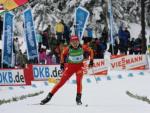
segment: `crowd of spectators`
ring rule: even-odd
[[[71,28],[73,26],[71,22],[68,24],[67,24],[63,22],[65,21],[61,20],[56,23],[55,27],[54,27],[49,24],[47,28],[43,31],[36,30],[36,38],[38,45],[39,58],[35,60],[36,59],[27,61],[27,52],[22,53],[22,50],[19,48],[22,46],[23,42],[19,43],[18,38],[14,38],[13,52],[14,60],[13,59],[14,66],[19,67],[25,67],[27,63],[28,64],[30,63],[49,64],[59,64],[60,62],[60,54],[65,47],[69,45],[69,39],[72,33]],[[107,51],[114,55],[121,54],[126,54],[124,55],[131,54],[141,54],[141,44],[142,38],[140,34],[138,38],[131,38],[130,33],[130,32],[127,27],[120,26],[118,33],[114,37],[114,43],[108,45],[109,39],[109,37],[107,27],[104,27],[100,37],[97,37],[93,38],[91,34],[92,28],[86,28],[87,32],[88,30],[89,32],[87,36],[83,36],[83,45],[87,46],[87,45],[91,47],[93,49],[94,53],[94,58],[97,59],[103,59],[105,51]],[[88,53],[84,53],[84,57],[88,57]],[[3,65],[3,67],[8,67],[4,65]],[[1,55],[1,50],[0,53]]]

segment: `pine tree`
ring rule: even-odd
[[[29,3],[14,10],[13,11],[15,14],[16,15],[15,20],[16,22],[20,22],[23,30],[23,19],[21,16],[22,11],[29,7],[32,8],[33,15],[35,23],[35,28],[38,30],[45,30],[50,23],[51,26],[55,26],[56,21],[59,19],[63,19],[65,23],[68,23],[73,22],[74,16],[74,14],[73,16],[76,7],[80,5],[86,8],[90,12],[90,16],[89,23],[95,28],[93,29],[98,29],[98,32],[101,32],[103,27],[101,26],[105,26],[108,24],[106,23],[107,17],[107,7],[106,1],[108,0],[28,0],[30,1]],[[140,5],[140,0],[125,0],[127,1],[119,0],[112,0],[112,7],[114,19],[114,21],[118,23],[118,22],[122,21],[139,23],[141,22],[140,19],[141,13],[140,15],[141,10]],[[145,0],[147,5],[146,6],[146,22],[149,27],[150,25],[150,4],[149,0]],[[18,35],[22,34],[23,31],[19,29],[18,28],[16,24],[15,29],[15,34]]]

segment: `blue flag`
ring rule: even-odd
[[[2,38],[3,43],[3,47],[2,51],[3,49],[2,56],[2,63],[5,64],[7,64],[10,68],[12,65],[13,50],[13,25],[14,15],[12,13],[6,12],[4,15],[4,21],[3,25],[4,23],[3,30],[3,40]]]
[[[114,38],[118,33],[117,26],[115,24],[112,11],[112,4],[111,0],[109,0],[108,8],[109,20],[108,29],[109,27],[109,35],[112,46],[114,43]]]
[[[36,40],[36,33],[34,27],[33,19],[32,16],[31,9],[28,9],[24,11],[24,24],[25,38],[26,43],[27,47],[27,50],[28,60],[32,59],[30,60],[32,60],[36,58],[38,59],[38,48]]]
[[[89,11],[84,8],[79,6],[76,10],[75,13],[75,22],[76,26],[75,33],[80,39],[81,41],[82,38],[87,24],[89,16]]]

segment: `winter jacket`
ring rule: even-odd
[[[43,63],[45,62],[46,58],[46,51],[41,51],[39,54],[39,61]]]
[[[49,54],[50,55],[46,55],[46,64],[48,65],[52,64],[52,56]]]
[[[55,27],[56,33],[63,33],[64,31],[64,25],[61,23],[57,23]]]
[[[42,43],[42,35],[38,33],[37,36],[37,41],[38,43]]]

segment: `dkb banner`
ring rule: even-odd
[[[89,11],[84,8],[79,6],[76,10],[75,13],[75,22],[76,26],[75,33],[80,39],[82,39],[86,26],[89,16]]]
[[[33,20],[32,16],[31,9],[28,9],[24,11],[24,24],[25,38],[27,47],[27,51],[28,59],[30,60],[31,59],[38,58],[38,52],[36,40],[36,35],[34,27]]]
[[[2,38],[3,42],[3,47],[2,51],[3,49],[2,56],[2,63],[4,64],[8,64],[6,65],[11,66],[12,64],[12,59],[13,45],[13,21],[14,15],[8,12],[4,14],[4,19],[3,34],[3,40]]]

